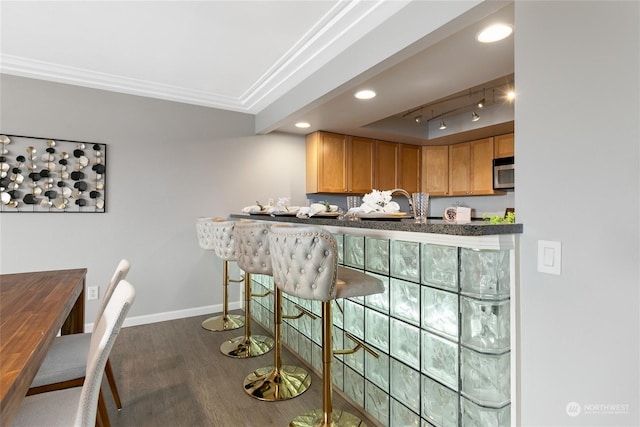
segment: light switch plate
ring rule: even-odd
[[[545,273],[559,275],[561,274],[561,242],[557,241],[552,241],[538,240],[537,271]]]

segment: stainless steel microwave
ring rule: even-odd
[[[515,185],[515,163],[513,155],[512,157],[497,158],[493,160],[493,188],[497,190],[505,190],[514,189]]]

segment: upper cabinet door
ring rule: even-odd
[[[446,196],[449,192],[449,148],[446,144],[441,146],[423,146],[422,149],[422,191],[430,194],[430,196]]]
[[[347,193],[347,137],[343,135],[321,132],[316,132],[307,136],[306,143],[306,158],[307,163],[306,190],[309,193]]]
[[[493,165],[494,141],[492,137],[470,142],[470,194],[475,195],[487,195],[494,194],[493,185]]]
[[[470,185],[469,181],[470,177],[470,143],[460,143],[449,146],[449,195],[469,195],[469,191]]]
[[[349,149],[348,185],[347,187],[349,192],[363,194],[371,192],[374,185],[374,159],[375,141],[371,139],[352,136],[350,138]]]
[[[376,141],[376,153],[375,162],[376,166],[374,175],[375,179],[375,188],[381,191],[394,189],[398,187],[398,143],[383,141]]]
[[[514,132],[509,134],[499,135],[494,137],[494,158],[510,157],[515,155],[514,138]]]
[[[411,193],[420,191],[421,163],[421,157],[420,146],[405,144],[399,144],[399,178],[399,187]]]

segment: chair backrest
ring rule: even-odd
[[[215,250],[214,243],[214,235],[212,227],[215,221],[216,222],[224,221],[224,219],[220,218],[201,217],[196,220],[196,228],[199,245],[202,249],[207,250]]]
[[[74,426],[79,427],[95,426],[98,400],[102,378],[106,363],[119,331],[135,297],[135,289],[128,281],[122,280],[117,285],[103,313],[93,330],[87,361],[86,374],[76,415]]]
[[[214,221],[210,223],[210,230],[213,240],[212,245],[217,256],[223,260],[230,261],[236,261],[236,247],[233,232],[236,221]]]
[[[284,292],[306,299],[326,301],[336,298],[336,288],[338,265],[338,257],[337,242],[331,233],[319,227],[307,226],[296,227],[272,225],[270,236],[270,247],[272,259],[273,276],[275,285]]]
[[[240,268],[246,272],[250,273],[272,275],[271,256],[269,246],[269,236],[270,224],[260,221],[239,221],[235,224],[233,232],[236,246],[236,261]]]
[[[94,327],[99,320],[116,287],[121,280],[125,279],[130,269],[130,264],[128,260],[122,259],[119,263],[105,291],[97,312],[94,323]]]

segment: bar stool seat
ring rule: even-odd
[[[223,293],[223,301],[222,314],[208,318],[202,322],[201,326],[205,329],[212,331],[223,331],[236,329],[242,327],[245,323],[244,317],[240,315],[228,314],[228,284],[231,282],[238,283],[243,281],[229,278],[229,265],[231,261],[236,261],[236,256],[235,243],[233,237],[233,231],[234,221],[226,221],[221,218],[198,218],[196,224],[197,236],[200,247],[205,250],[213,250],[218,257],[223,261],[222,283]]]
[[[333,299],[363,296],[384,292],[384,286],[379,279],[358,271],[338,266],[338,252],[336,240],[331,233],[321,228],[312,226],[294,227],[287,225],[273,225],[271,229],[270,244],[274,282],[278,288],[285,292],[303,299],[318,300],[322,302],[323,325],[322,329],[323,393],[323,407],[306,413],[295,418],[290,422],[290,427],[309,427],[313,426],[330,427],[351,427],[364,425],[361,419],[350,413],[337,410],[333,412],[332,403],[332,389],[331,366],[334,353],[346,354],[357,350],[334,352],[332,345],[332,303]],[[367,347],[363,343],[358,342],[357,348]]]

